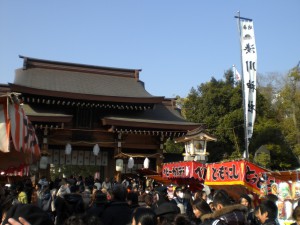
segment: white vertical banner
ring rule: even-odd
[[[246,132],[247,140],[249,145],[249,140],[252,136],[256,113],[256,82],[257,60],[257,53],[254,33],[253,20],[246,20],[240,19],[240,29],[241,38],[240,36],[241,44],[242,57],[243,77],[243,81],[242,79],[243,84],[244,96],[244,105]]]

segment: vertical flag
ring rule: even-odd
[[[257,53],[254,32],[253,21],[251,20],[239,17],[240,21],[240,36],[242,56],[243,79],[242,81],[243,85],[244,97],[245,124],[245,132],[247,140],[247,146],[249,143],[249,139],[252,137],[254,124],[256,113],[256,82],[257,60]]]
[[[8,111],[7,107],[8,97],[6,96],[2,96],[4,97],[0,97],[0,151],[5,152],[9,152],[9,142],[10,126],[8,118]]]
[[[237,81],[235,82],[241,81],[242,78],[240,74],[236,68],[234,64],[232,69],[233,69],[234,80]]]

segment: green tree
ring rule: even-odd
[[[213,76],[209,82],[200,84],[197,88],[198,89],[192,88],[183,106],[187,120],[200,123],[204,123],[208,132],[218,137],[218,141],[213,143],[208,143],[208,151],[210,152],[209,161],[219,161],[225,159],[230,159],[232,154],[235,156],[241,156],[240,146],[243,146],[243,121],[242,98],[242,94],[241,85],[234,86],[233,73],[231,69],[226,71],[224,75],[225,80],[216,80]]]
[[[227,70],[224,75],[225,80],[216,80],[213,76],[209,82],[200,84],[197,89],[192,88],[188,96],[183,102],[182,107],[188,120],[193,122],[204,123],[207,131],[217,137],[219,141],[212,143],[208,143],[207,149],[210,154],[209,159],[210,162],[225,160],[240,159],[245,148],[244,131],[244,116],[242,98],[242,92],[241,83],[234,84],[232,70]],[[291,151],[290,146],[287,142],[285,134],[282,130],[282,117],[285,113],[277,111],[282,110],[282,106],[278,107],[274,101],[274,94],[281,90],[279,86],[269,85],[263,86],[262,83],[257,88],[256,93],[257,97],[256,106],[256,119],[254,129],[254,133],[249,146],[250,160],[252,159],[257,149],[263,145],[267,145],[270,152],[271,162],[267,161],[265,157],[261,157],[260,163],[264,166],[279,170],[293,168],[296,166],[295,158]],[[290,133],[294,141],[295,134]]]
[[[183,153],[184,151],[184,144],[182,143],[175,143],[173,139],[172,141],[170,138],[164,143],[164,153]]]
[[[295,67],[288,73],[286,82],[283,88],[279,93],[277,97],[277,105],[278,113],[281,117],[280,116],[281,123],[281,127],[285,137],[286,142],[289,144],[293,152],[297,157],[299,163],[300,161],[300,103],[300,69],[299,64]]]

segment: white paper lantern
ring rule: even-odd
[[[144,166],[144,168],[148,169],[149,167],[150,160],[147,158],[146,157],[143,164]]]
[[[72,151],[72,147],[70,143],[67,143],[65,149],[65,153],[66,155],[70,155]]]
[[[117,159],[116,162],[116,171],[121,172],[123,169],[123,159]]]
[[[100,151],[100,148],[98,144],[95,144],[93,148],[93,153],[95,156],[99,156],[98,155]]]
[[[42,156],[40,159],[40,164],[39,165],[40,169],[47,169],[48,165],[48,157],[46,156]]]
[[[131,169],[133,168],[134,164],[134,160],[131,156],[128,161],[128,168]]]

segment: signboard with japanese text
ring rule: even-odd
[[[218,163],[207,164],[207,171],[206,175],[205,184],[210,186],[217,185],[243,185],[248,189],[260,195],[265,195],[271,192],[271,186],[276,180],[272,177],[266,175],[269,171],[249,162],[245,160],[239,160],[237,161],[233,161]]]
[[[162,176],[165,178],[194,178],[199,180],[202,181],[205,179],[206,172],[206,168],[205,164],[193,161],[179,161],[181,162],[166,163],[163,165],[162,172]]]

